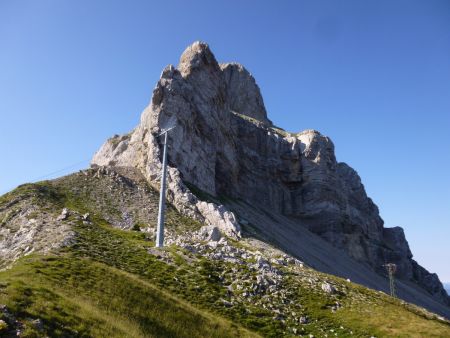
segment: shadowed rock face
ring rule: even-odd
[[[199,201],[182,182],[188,182],[212,196],[227,196],[286,216],[343,250],[356,260],[366,264],[379,273],[384,273],[382,265],[389,261],[398,264],[397,277],[416,282],[442,303],[449,305],[450,301],[436,275],[428,272],[415,262],[401,228],[384,228],[377,207],[367,195],[357,172],[346,164],[336,161],[333,142],[313,129],[296,134],[288,133],[273,126],[267,115],[259,88],[251,74],[240,64],[218,64],[208,45],[197,41],[183,52],[178,67],[170,65],[165,68],[154,90],[151,103],[143,112],[140,124],[131,134],[109,139],[94,156],[92,163],[99,165],[133,166],[139,168],[150,182],[157,183],[161,165],[162,140],[156,136],[163,128],[176,123],[176,128],[169,137],[169,199],[181,212],[211,224],[221,223],[220,229],[229,234],[240,234],[239,224],[234,215],[222,206]]]

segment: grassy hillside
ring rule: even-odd
[[[2,282],[1,287],[0,303],[5,304],[10,312],[24,325],[23,337],[61,336],[66,337],[154,337],[217,337],[256,336],[226,320],[197,309],[144,279],[90,259],[79,258],[69,255],[62,256],[30,257],[23,259],[11,270],[0,274]],[[41,327],[35,324],[36,318],[42,321]]]
[[[61,179],[23,186],[0,198],[0,224],[12,236],[17,229],[17,218],[34,219],[57,217],[63,207],[69,208],[70,214],[64,222],[70,225],[73,235],[68,246],[56,247],[44,255],[36,250],[17,261],[11,269],[0,272],[0,319],[0,336],[15,335],[18,330],[25,337],[59,336],[68,337],[152,337],[235,337],[260,336],[371,337],[395,336],[402,337],[450,337],[450,325],[424,310],[385,295],[335,277],[323,274],[300,264],[283,264],[282,253],[254,240],[228,241],[233,247],[235,259],[210,258],[226,250],[230,251],[230,246],[209,246],[204,242],[196,251],[173,245],[160,251],[153,248],[155,242],[146,233],[129,229],[144,228],[155,223],[157,199],[157,193],[136,177],[111,174],[95,177],[91,174],[75,174]],[[168,211],[168,230],[174,237],[195,232],[202,224],[182,216],[171,207]],[[268,274],[275,271],[279,282],[277,288],[258,289],[258,278],[262,277],[255,267],[258,259],[271,268]],[[324,282],[333,286],[334,292],[325,292],[322,288]],[[80,216],[89,212],[89,222]]]

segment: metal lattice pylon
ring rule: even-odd
[[[392,263],[388,263],[384,265],[383,265],[386,269],[388,273],[389,277],[390,289],[390,294],[392,297],[396,297],[395,292],[395,282],[394,275],[396,271],[397,267],[396,264]]]

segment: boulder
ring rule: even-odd
[[[218,227],[210,225],[211,226],[203,226],[198,232],[199,237],[203,240],[210,242],[210,241],[214,242],[218,242],[221,238],[222,236],[220,231]]]
[[[323,284],[322,282],[321,289],[325,292],[331,294],[337,293],[336,292],[336,290],[334,286],[329,283],[325,282]]]
[[[68,218],[69,214],[70,214],[68,209],[67,208],[63,208],[62,212],[61,213],[57,218],[58,221],[66,220]]]

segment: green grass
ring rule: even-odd
[[[124,231],[112,228],[105,224],[99,223],[91,225],[80,224],[75,228],[78,235],[77,244],[66,251],[77,258],[88,258],[127,272],[135,275],[186,300],[200,309],[227,317],[238,323],[245,325],[248,321],[246,317],[253,318],[254,326],[258,331],[275,336],[279,336],[283,330],[279,323],[271,323],[269,314],[264,318],[253,315],[247,315],[244,308],[237,308],[229,309],[224,307],[220,299],[226,297],[226,289],[218,283],[219,279],[218,275],[228,267],[222,263],[217,263],[201,258],[190,265],[183,259],[177,247],[169,247],[164,250],[170,253],[174,264],[168,264],[147,253],[147,249],[153,246],[153,242],[145,240],[144,234],[133,231]]]
[[[368,337],[372,336],[381,337],[448,337],[450,333],[450,324],[439,320],[436,316],[420,308],[384,294],[353,283],[348,282],[340,278],[322,273],[314,272],[315,276],[338,285],[338,292],[333,295],[324,294],[319,288],[314,289],[307,287],[307,283],[298,283],[298,277],[294,274],[288,277],[289,284],[296,285],[296,290],[292,297],[297,302],[303,304],[302,311],[312,319],[321,323],[311,331],[320,336],[331,329],[341,337]],[[342,305],[335,313],[330,310],[331,306],[335,305],[336,301]]]
[[[30,318],[39,318],[43,321],[45,333],[52,337],[90,336],[133,337],[220,337],[253,336],[249,332],[227,321],[195,308],[171,294],[136,276],[89,259],[77,258],[72,256],[52,257],[35,256],[23,259],[12,270],[0,273],[2,284],[0,300],[25,323],[30,322]],[[44,334],[28,325],[27,337],[38,337]]]
[[[287,131],[281,128],[275,127],[271,127],[270,129],[274,132],[278,134],[283,137],[295,137],[296,135],[296,134],[291,132],[287,132]]]
[[[25,322],[29,316],[42,318],[36,309],[41,307],[41,299],[51,299],[50,303],[54,310],[44,317],[58,327],[47,327],[52,335],[67,335],[71,332],[91,332],[87,335],[100,336],[98,332],[108,332],[106,325],[95,320],[91,321],[87,312],[73,319],[70,315],[61,317],[57,313],[68,311],[73,314],[78,312],[69,301],[79,299],[63,293],[67,290],[74,290],[75,295],[86,295],[82,300],[92,308],[99,306],[102,295],[96,297],[97,289],[93,289],[93,293],[86,293],[86,288],[81,284],[68,284],[69,281],[78,280],[73,276],[78,276],[94,287],[101,276],[110,276],[113,270],[127,273],[149,286],[153,285],[155,289],[164,290],[173,294],[175,298],[185,299],[195,306],[203,314],[213,313],[220,336],[230,336],[232,332],[238,336],[251,334],[242,329],[241,325],[235,325],[228,330],[221,322],[226,322],[221,315],[227,314],[219,300],[225,293],[224,288],[214,283],[217,279],[217,268],[207,261],[200,260],[197,267],[190,269],[179,255],[173,255],[174,264],[167,264],[146,251],[155,244],[145,239],[144,233],[133,231],[124,231],[113,228],[97,214],[93,212],[80,196],[72,194],[67,187],[60,184],[49,183],[45,190],[48,194],[38,196],[42,202],[48,196],[58,196],[58,200],[46,199],[54,204],[55,215],[63,207],[82,213],[91,212],[92,224],[84,224],[71,216],[69,220],[75,222],[76,244],[59,252],[58,256],[43,260],[51,263],[51,273],[42,274],[43,264],[36,268],[28,258],[24,258],[14,269],[2,272],[0,279],[19,281],[19,275],[13,272],[19,269],[26,272],[21,277],[29,276],[29,280],[25,279],[22,284],[29,286],[30,290],[19,287],[15,288],[13,283],[3,294],[0,301],[10,306],[14,304],[24,304],[26,311],[21,308],[13,307],[14,313],[23,313],[27,315],[22,318]],[[167,224],[169,228],[187,231],[196,229],[201,225],[197,222],[181,215],[170,206],[167,213]],[[103,273],[92,275],[90,271],[79,270],[80,265],[68,265],[72,262],[93,262],[104,265]],[[36,276],[42,277],[39,285],[35,285],[37,289],[45,290],[45,295],[36,299],[25,296],[29,293],[40,295],[34,291],[32,280],[37,280]],[[86,327],[74,327],[71,323],[86,321]],[[200,336],[216,336],[214,332],[204,331]],[[192,317],[189,321],[195,326],[203,324]],[[130,336],[141,336],[138,330],[130,331]],[[35,193],[38,187],[31,185],[26,188]],[[125,315],[117,310],[115,314],[121,318]],[[115,299],[107,297],[103,302],[111,302]],[[68,331],[61,331],[59,327],[69,327]],[[62,283],[58,292],[55,283]],[[142,331],[147,335],[151,332],[146,329]],[[52,296],[49,290],[56,292],[56,296]],[[178,332],[171,336],[184,336]],[[124,301],[117,295],[119,304]],[[18,295],[24,296],[22,300],[18,300]],[[159,304],[153,304],[152,307],[158,308]],[[130,290],[130,297],[136,291]],[[105,280],[100,280],[99,284],[104,284]],[[149,319],[155,316],[150,312]],[[113,317],[109,322],[116,322]],[[142,324],[142,318],[137,321]],[[165,332],[159,335],[167,336]]]
[[[263,122],[261,121],[246,115],[242,114],[232,111],[233,114],[250,123],[257,126],[264,126]],[[295,133],[287,132],[287,131],[281,128],[275,126],[271,126],[270,125],[269,130],[283,137],[287,137],[294,136],[297,134]]]
[[[263,122],[259,120],[249,116],[242,114],[241,114],[237,112],[231,111],[234,115],[239,117],[246,121],[258,126],[261,125],[263,125]]]

